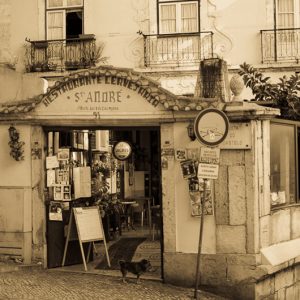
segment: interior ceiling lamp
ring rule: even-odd
[[[189,125],[187,127],[188,135],[192,142],[193,141],[197,138],[196,137],[194,130],[194,125],[193,123],[189,123]]]

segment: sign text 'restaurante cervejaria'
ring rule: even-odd
[[[143,97],[150,103],[155,107],[159,104],[159,101],[152,96],[145,88],[132,81],[127,79],[114,76],[106,76],[102,75],[90,74],[90,75],[82,77],[75,78],[68,81],[59,86],[54,88],[50,91],[48,95],[43,98],[42,103],[47,107],[57,98],[65,93],[84,86],[99,84],[113,85],[118,86],[124,87],[136,92]],[[122,102],[121,91],[102,91],[99,89],[84,94],[80,92],[74,92],[74,98],[75,102],[96,103],[118,103]]]

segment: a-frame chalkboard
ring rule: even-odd
[[[98,206],[93,206],[91,207],[73,207],[71,211],[70,221],[69,222],[63,257],[62,266],[64,266],[65,262],[68,245],[69,242],[72,238],[72,234],[74,225],[75,225],[78,238],[82,255],[83,263],[86,272],[87,268],[86,260],[88,263],[92,244],[96,241],[103,241],[104,243],[107,261],[109,268],[110,266],[110,261],[107,248],[101,217],[100,212]],[[90,242],[88,250],[87,259],[85,259],[85,256],[82,243]],[[75,219],[75,224],[73,223]]]

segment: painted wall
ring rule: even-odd
[[[176,252],[191,253],[197,253],[198,249],[198,245],[200,225],[200,217],[192,217],[191,213],[190,198],[188,188],[188,181],[183,178],[180,163],[179,161],[174,160],[174,181],[176,213],[177,242],[176,247]],[[201,144],[197,140],[192,142],[187,135],[187,128],[188,123],[182,122],[174,123],[174,149],[191,148],[200,148]],[[211,254],[216,252],[216,230],[215,217],[208,214],[205,218],[205,228],[203,238],[203,253],[209,253]]]
[[[31,177],[28,171],[31,167],[30,152],[30,126],[26,125],[15,125],[15,128],[19,131],[20,135],[20,141],[25,141],[24,150],[24,155],[25,159],[22,161],[15,161],[10,155],[10,147],[8,144],[9,140],[9,136],[8,129],[10,127],[10,124],[5,125],[0,125],[0,138],[2,146],[2,150],[0,153],[0,167],[1,171],[0,174],[0,178],[1,186],[14,187],[27,187],[31,186]]]
[[[0,235],[0,254],[5,255],[16,255],[24,258],[25,263],[30,263],[31,259],[32,227],[32,204],[31,173],[31,143],[31,135],[30,126],[26,125],[14,125],[20,134],[20,141],[25,141],[24,150],[24,161],[16,161],[9,155],[10,149],[8,144],[9,140],[8,129],[10,125],[0,125],[0,138],[2,145],[2,150],[0,153]]]

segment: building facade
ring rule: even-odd
[[[216,108],[225,112],[230,122],[228,139],[221,144],[218,178],[210,181],[207,212],[205,216],[200,276],[200,286],[239,299],[261,299],[265,297],[278,297],[284,299],[299,299],[299,247],[300,243],[298,153],[298,122],[279,119],[279,110],[240,100],[253,98],[250,90],[233,88],[238,83],[233,79],[242,63],[246,62],[258,68],[275,81],[280,77],[298,72],[298,35],[299,3],[295,0],[238,0],[216,1],[125,0],[119,1],[97,0],[26,0],[26,9],[17,0],[1,0],[1,36],[0,131],[3,147],[0,156],[1,171],[0,176],[0,254],[23,258],[25,263],[42,261],[45,267],[49,267],[49,256],[46,206],[48,194],[46,158],[49,154],[49,134],[69,127],[78,130],[90,128],[115,130],[129,127],[135,130],[150,128],[159,134],[159,142],[156,148],[159,178],[157,200],[162,210],[162,261],[164,282],[194,287],[200,219],[192,210],[192,200],[201,192],[199,187],[195,190],[189,177],[183,172],[182,161],[188,160],[197,162],[203,145],[188,136],[187,129],[199,112],[206,108]]]

